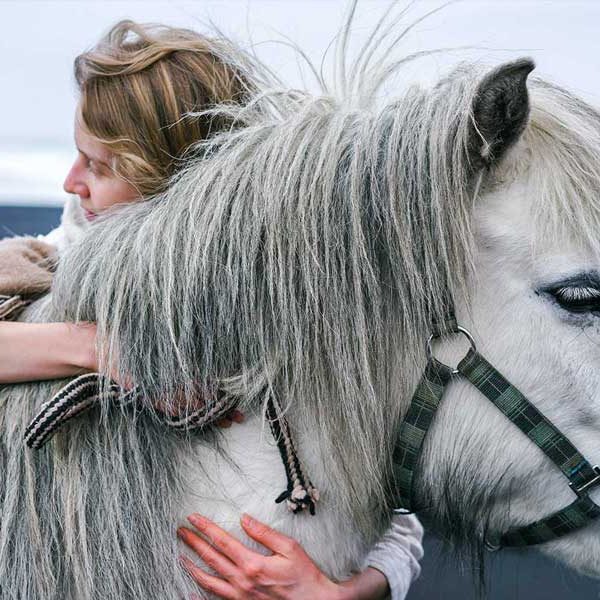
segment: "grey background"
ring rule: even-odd
[[[317,64],[339,30],[348,5],[347,0],[158,0],[59,1],[0,0],[0,204],[60,204],[63,200],[61,186],[64,174],[73,156],[72,123],[76,99],[71,73],[73,58],[91,45],[116,21],[125,18],[190,27],[204,31],[211,20],[225,33],[250,47],[292,86],[303,85],[296,55],[279,43],[285,39],[296,41]],[[402,55],[416,50],[472,46],[472,50],[454,51],[419,61],[405,70],[396,87],[416,80],[428,83],[435,80],[452,65],[465,57],[491,64],[525,55],[534,56],[538,65],[537,74],[559,82],[598,105],[600,97],[600,83],[597,76],[600,38],[597,33],[600,20],[600,3],[596,0],[465,0],[457,2],[417,26],[397,50]],[[355,53],[389,2],[385,0],[361,0],[353,29],[352,49]],[[405,22],[410,22],[441,4],[443,0],[418,0],[408,11]],[[399,9],[406,6],[408,0],[398,0]]]

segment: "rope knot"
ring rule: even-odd
[[[276,498],[275,502],[280,503],[286,500],[286,505],[289,511],[293,513],[298,513],[308,508],[311,515],[315,515],[316,509],[316,505],[319,500],[319,491],[309,481],[307,486],[298,483],[292,490],[287,489]]]
[[[285,499],[288,509],[295,514],[308,508],[311,515],[315,515],[317,503],[319,499],[319,492],[312,484],[309,478],[305,476],[304,470],[293,441],[292,433],[288,422],[277,399],[271,394],[267,403],[266,412],[273,436],[276,441],[286,473],[287,483],[287,489],[275,499],[275,503],[282,503]]]

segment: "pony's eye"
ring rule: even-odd
[[[600,289],[590,286],[563,286],[549,291],[559,304],[563,308],[572,312],[581,312],[600,311]]]

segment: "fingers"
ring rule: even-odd
[[[222,428],[230,428],[233,423],[240,424],[244,422],[245,418],[243,413],[236,409],[232,409],[234,410],[229,411],[225,417],[218,421],[217,420],[217,425]]]
[[[197,566],[188,558],[182,555],[179,560],[184,568],[198,585],[205,590],[227,600],[236,600],[235,589],[226,581],[217,577],[208,574],[204,570]]]
[[[243,422],[244,422],[245,418],[244,414],[240,411],[236,409],[234,409],[231,413],[230,418],[231,416],[232,421],[239,424]]]
[[[234,563],[239,566],[250,560],[254,553],[232,536],[219,527],[214,523],[198,514],[194,514],[187,517],[191,524],[203,534],[214,547],[230,559]]]
[[[177,530],[178,537],[200,557],[204,563],[225,578],[233,577],[235,569],[234,565],[229,559],[219,552],[209,543],[196,533],[187,528],[182,527]]]
[[[280,533],[263,523],[244,513],[241,520],[241,524],[247,535],[275,553],[288,557],[292,557],[296,556],[300,553],[305,554],[300,545],[293,539]]]

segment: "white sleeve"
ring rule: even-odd
[[[61,225],[56,228],[52,230],[48,233],[44,235],[38,235],[37,239],[54,246],[58,248],[63,247],[65,238],[64,226]]]
[[[422,540],[423,536],[423,528],[415,515],[394,515],[390,528],[375,545],[370,551],[365,560],[364,567],[372,567],[382,572],[388,580],[392,600],[404,600],[412,583],[419,575],[421,571],[419,561],[423,556]]]

